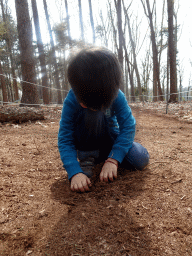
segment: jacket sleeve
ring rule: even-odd
[[[119,125],[119,131],[120,131],[117,137],[110,153],[108,157],[115,159],[120,163],[121,163],[131,147],[134,140],[135,134],[135,129],[136,123],[135,119],[132,114],[132,112],[128,104],[124,94],[122,91],[119,91],[118,97],[115,100],[112,107],[114,111],[117,118],[117,121]]]
[[[74,94],[71,89],[70,91],[64,102],[62,112],[60,123],[60,126],[58,136],[58,145],[59,151],[63,165],[68,174],[68,179],[71,179],[74,175],[78,173],[83,172],[80,167],[79,163],[77,159],[77,151],[75,147],[74,138],[74,132],[75,120],[78,107],[78,104],[75,98]]]

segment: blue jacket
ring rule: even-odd
[[[105,114],[108,121],[109,125],[110,132],[115,133],[119,133],[115,141],[111,151],[108,157],[115,159],[120,163],[122,162],[129,149],[130,149],[134,140],[135,132],[135,127],[136,123],[126,99],[124,94],[120,89],[118,95],[113,102],[110,108],[106,110]],[[71,89],[68,94],[64,101],[60,123],[60,126],[58,136],[58,146],[62,162],[64,167],[68,174],[69,179],[73,176],[78,173],[83,172],[80,167],[79,163],[77,159],[77,151],[74,142],[74,134],[76,122],[79,113],[82,107],[80,106],[72,89]]]

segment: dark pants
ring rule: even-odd
[[[75,132],[75,145],[77,150],[79,151],[82,158],[91,155],[96,158],[97,163],[101,162],[107,159],[110,152],[117,136],[118,136],[118,133],[113,133],[115,134],[110,133],[108,124],[107,120],[105,116],[102,112],[95,112],[87,109],[83,109],[76,121]],[[124,159],[122,163],[123,167],[129,169],[133,167],[139,170],[141,170],[148,164],[149,160],[149,155],[147,149],[140,144],[135,142],[133,142],[132,146],[129,150]]]

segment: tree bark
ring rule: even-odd
[[[20,47],[21,55],[21,69],[23,82],[22,83],[23,91],[22,93],[21,106],[27,105],[28,106],[35,106],[35,107],[39,106],[39,97],[37,88],[36,83],[35,64],[34,59],[32,41],[32,27],[31,25],[29,13],[27,0],[15,0],[16,11],[17,17],[17,26],[19,38]]]
[[[168,36],[169,52],[170,70],[170,97],[169,101],[172,102],[176,102],[177,100],[177,91],[176,66],[176,52],[175,47],[174,36],[173,29],[174,31],[173,24],[173,19],[174,5],[174,1],[172,0],[167,0],[168,19],[168,32],[169,32]]]
[[[51,28],[49,16],[47,6],[46,0],[43,0],[45,13],[48,27],[50,39],[50,43],[52,48],[52,55],[53,63],[55,71],[55,76],[54,74],[56,84],[57,92],[58,96],[57,94],[57,100],[58,104],[62,104],[61,87],[60,88],[59,76],[58,67],[57,63],[56,56],[55,48],[53,39],[52,30]]]
[[[34,23],[36,35],[37,40],[37,44],[39,55],[39,59],[41,68],[42,82],[43,100],[44,104],[49,104],[49,100],[48,83],[47,72],[46,65],[44,49],[42,40],[41,35],[40,27],[39,23],[39,19],[37,7],[36,0],[31,0],[32,7],[33,13]]]
[[[9,122],[20,123],[24,122],[37,120],[41,120],[45,119],[44,112],[44,111],[39,108],[33,108],[23,107],[21,108],[16,106],[12,106],[6,105],[8,106],[0,106],[0,122]]]
[[[3,98],[3,104],[7,104],[8,100],[6,87],[5,78],[3,75],[2,66],[1,65],[1,61],[0,63],[0,71],[1,77],[0,75],[1,81],[2,92]]]

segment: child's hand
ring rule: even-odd
[[[83,173],[79,173],[75,175],[74,175],[71,180],[71,189],[72,191],[81,192],[89,191],[89,187],[91,187],[91,182],[89,178],[84,174]]]
[[[115,164],[114,164],[110,162],[105,162],[105,164],[103,166],[102,170],[100,174],[100,181],[103,181],[108,182],[108,180],[113,181],[114,178],[117,178],[117,168],[116,164],[118,163],[115,159],[110,159],[111,162],[112,160]]]

